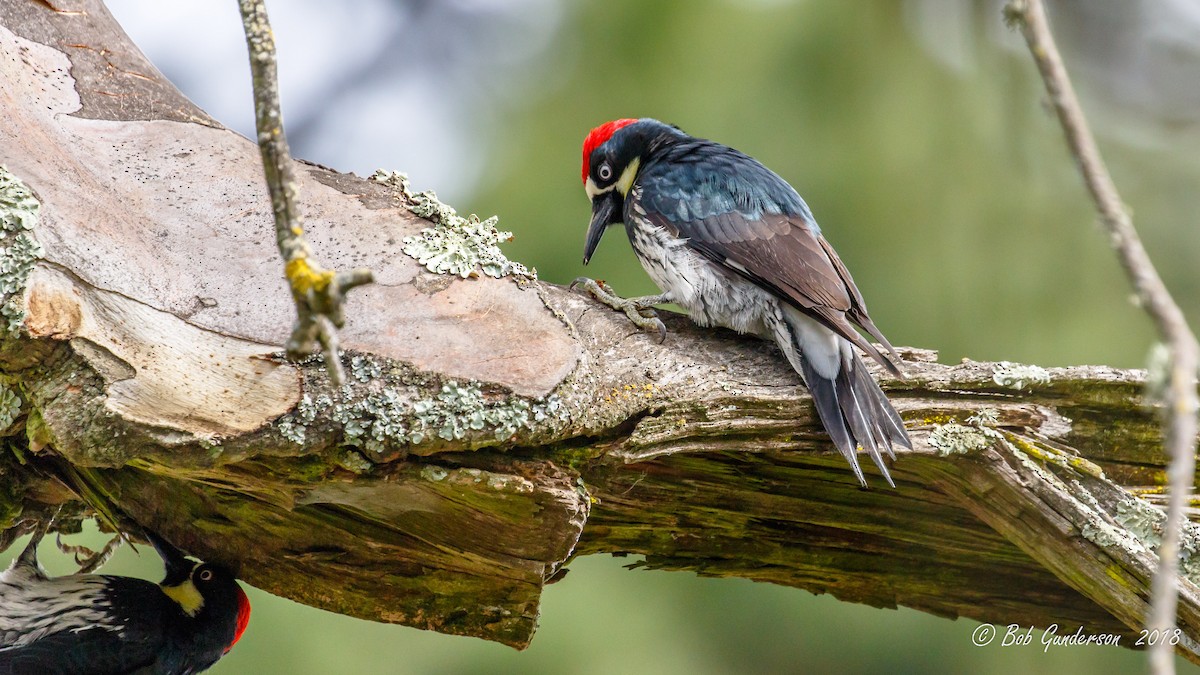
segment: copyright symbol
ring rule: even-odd
[[[991,643],[994,639],[997,633],[996,627],[991,624],[981,624],[972,632],[972,641],[975,646],[985,646]]]

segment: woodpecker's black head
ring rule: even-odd
[[[211,655],[213,662],[229,651],[240,638],[248,623],[250,611],[248,599],[230,571],[219,565],[188,560],[181,551],[153,532],[146,531],[147,537],[163,560],[166,574],[159,586],[166,595],[177,604],[184,618],[180,625],[182,637],[189,643],[188,649]]]
[[[648,156],[666,140],[686,137],[676,128],[650,118],[612,120],[593,129],[586,138],[583,147],[582,179],[592,204],[592,217],[587,233],[583,263],[588,263],[608,226],[623,222],[624,201]]]

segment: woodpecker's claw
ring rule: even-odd
[[[80,566],[76,574],[89,574],[93,573],[105,564],[111,557],[115,551],[123,542],[124,538],[119,534],[112,539],[99,551],[94,551],[84,546],[68,544],[62,541],[60,533],[56,538],[56,545],[62,553],[72,555],[76,564]]]
[[[595,280],[585,277],[579,277],[570,284],[571,289],[581,285],[589,294],[602,303],[616,310],[624,312],[634,325],[645,331],[654,331],[658,333],[660,344],[665,341],[667,333],[666,327],[651,307],[655,305],[670,301],[666,295],[646,296],[634,298],[621,298],[603,281]]]

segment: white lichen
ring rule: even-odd
[[[284,437],[296,444],[303,445],[306,439],[306,432],[308,425],[312,424],[320,415],[332,406],[332,399],[327,395],[322,394],[314,400],[309,394],[305,393],[296,407],[295,412],[281,417],[275,424]]]
[[[990,426],[998,422],[998,413],[992,408],[983,408],[966,419],[966,425],[952,422],[935,426],[928,438],[928,443],[937,450],[940,456],[947,456],[951,454],[963,454],[985,450],[998,441],[1006,442],[1002,434]]]
[[[1180,572],[1195,583],[1200,583],[1200,527],[1190,521],[1185,521],[1183,534],[1180,544]]]
[[[306,426],[298,421],[291,415],[285,415],[276,422],[276,426],[282,436],[293,443],[299,445],[304,445],[306,438]]]
[[[355,383],[342,386],[334,396],[303,394],[294,411],[277,420],[276,428],[283,437],[301,446],[306,442],[308,429],[319,420],[341,426],[343,445],[380,455],[389,450],[424,443],[436,438],[451,441],[488,434],[496,441],[505,441],[520,431],[552,419],[567,420],[568,412],[556,395],[533,399],[517,396],[486,396],[478,383],[447,381],[432,395],[424,393],[421,386],[409,383],[404,372],[395,368],[387,370],[378,362],[365,357],[355,357],[350,361]]]
[[[360,453],[351,449],[347,449],[338,455],[337,463],[341,467],[347,470],[360,475],[368,473],[372,470],[374,465],[365,457]]]
[[[411,431],[408,424],[410,411],[409,399],[391,387],[360,398],[336,404],[333,408],[333,419],[342,425],[345,444],[359,446],[373,452],[382,453],[389,444],[417,444],[425,439],[425,434]]]
[[[1166,518],[1166,514],[1144,501],[1134,498],[1129,498],[1117,503],[1114,518],[1123,528],[1152,549],[1157,548],[1161,543],[1163,528]]]
[[[1117,503],[1114,519],[1129,533],[1148,548],[1156,552],[1161,544],[1167,520],[1167,514],[1163,510],[1140,498],[1132,496]],[[1180,568],[1182,573],[1193,581],[1200,581],[1200,525],[1184,519],[1180,543]]]
[[[351,373],[356,380],[363,383],[369,382],[373,379],[379,378],[382,374],[382,369],[380,365],[373,360],[361,355],[356,355],[351,358],[350,365]]]
[[[999,412],[994,408],[981,408],[966,419],[967,424],[975,427],[986,428],[990,431],[994,431],[991,427],[999,423]]]
[[[536,271],[508,259],[498,245],[512,239],[512,232],[497,230],[498,217],[494,216],[482,221],[474,213],[464,219],[451,207],[441,202],[433,191],[413,193],[406,173],[378,170],[369,179],[390,186],[401,194],[407,208],[416,215],[433,221],[436,227],[426,228],[419,235],[404,237],[402,250],[432,272],[439,274],[450,274],[466,278],[482,274],[497,278],[509,275],[526,280],[536,279]]]
[[[1017,390],[1025,388],[1026,384],[1047,384],[1051,381],[1050,373],[1045,369],[1035,365],[1021,364],[1015,364],[1008,362],[1000,362],[994,367],[992,378],[997,385]]]
[[[0,166],[0,315],[5,321],[6,331],[15,332],[23,326],[25,315],[23,294],[35,261],[44,255],[43,246],[31,235],[39,219],[40,204],[29,189],[5,167]]]
[[[431,482],[439,482],[446,479],[450,473],[445,469],[440,467],[429,465],[427,465],[422,468],[421,473],[422,478]]]
[[[532,401],[516,397],[497,402],[487,401],[478,385],[470,383],[464,385],[449,380],[435,397],[418,401],[413,405],[414,433],[421,434],[433,433],[445,440],[460,440],[470,432],[490,429],[496,440],[504,440],[516,434],[519,430],[532,428],[533,423],[543,421],[560,413],[562,409],[556,396]]]
[[[1098,520],[1086,522],[1081,531],[1082,536],[1097,545],[1104,548],[1115,546],[1128,539],[1121,531],[1105,522]]]
[[[1147,361],[1147,373],[1145,386],[1147,402],[1164,402],[1169,386],[1171,371],[1171,356],[1170,349],[1164,344],[1160,342],[1153,345],[1149,353]]]
[[[1099,502],[1093,494],[1077,479],[1070,479],[1069,482],[1072,488],[1072,493],[1074,494],[1090,508],[1095,511],[1099,511],[1103,510]]]
[[[6,430],[13,425],[21,413],[22,407],[22,400],[14,390],[0,382],[0,431]]]
[[[1146,551],[1157,553],[1161,545],[1167,517],[1163,510],[1138,497],[1130,496],[1117,503],[1111,517],[1118,525],[1107,523],[1098,512],[1095,520],[1085,524],[1081,531],[1084,537],[1102,547],[1119,547],[1136,554]],[[1185,519],[1180,544],[1179,564],[1181,573],[1194,582],[1200,582],[1200,526]]]
[[[40,204],[29,189],[14,175],[4,166],[0,164],[0,229],[7,233],[33,230],[37,224]]]

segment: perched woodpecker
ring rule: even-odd
[[[902,421],[862,362],[855,347],[869,354],[893,374],[902,376],[896,364],[863,338],[852,324],[857,324],[900,361],[894,349],[872,321],[850,274],[821,232],[809,207],[787,182],[753,158],[722,144],[689,136],[677,128],[649,118],[613,120],[590,131],[583,145],[582,179],[593,208],[582,262],[588,264],[608,226],[623,223],[638,260],[663,294],[623,300],[600,285],[582,278],[594,296],[629,315],[638,325],[666,332],[661,323],[642,314],[652,305],[671,302],[685,309],[693,321],[703,326],[718,325],[773,340],[808,387],[821,422],[863,486],[867,485],[856,456],[859,445],[868,453],[890,485],[895,486],[880,453],[885,450],[894,460],[893,444],[912,447]]]
[[[0,675],[145,673],[150,674],[192,674],[208,669],[235,645],[247,626],[250,610],[248,599],[230,572],[220,566],[190,561],[178,549],[151,532],[146,535],[165,563],[166,575],[160,584],[129,577],[85,573],[49,578],[38,561],[37,546],[44,532],[39,529],[23,552],[0,577]]]

